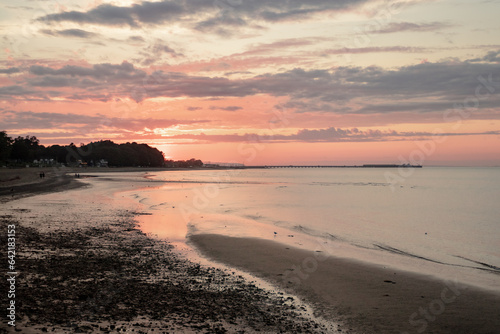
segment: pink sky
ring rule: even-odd
[[[1,6],[0,101],[0,129],[12,136],[36,135],[44,145],[78,143],[107,139],[119,142],[135,141],[147,143],[162,150],[167,158],[180,159],[198,158],[204,161],[254,164],[342,164],[418,162],[430,165],[500,166],[500,44],[497,39],[499,2],[495,2],[402,0],[398,1],[361,0],[324,0],[309,2],[271,0],[159,1],[61,1],[34,4],[26,0]]]

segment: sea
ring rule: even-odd
[[[218,234],[235,237],[268,239],[287,245],[374,265],[398,269],[449,280],[455,280],[500,292],[500,168],[425,167],[421,168],[286,168],[170,171],[150,173],[147,177],[151,182],[147,187],[131,191],[121,192],[120,196],[134,200],[140,207],[141,214],[137,218],[143,231],[178,245],[189,245],[189,236],[195,234]]]

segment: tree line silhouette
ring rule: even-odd
[[[94,166],[103,165],[118,167],[173,167],[182,168],[199,167],[203,166],[203,161],[194,159],[174,161],[170,160],[165,161],[163,153],[157,149],[145,144],[141,144],[134,142],[130,143],[118,144],[110,140],[103,140],[86,144],[82,144],[78,147],[72,143],[64,146],[58,145],[45,146],[40,144],[40,142],[35,136],[31,136],[12,138],[7,135],[6,131],[0,131],[0,161],[3,165],[14,166],[38,163],[39,164],[63,164],[67,166],[76,165]]]

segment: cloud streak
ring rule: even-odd
[[[21,70],[19,68],[15,67],[9,67],[11,68],[0,69],[0,74],[13,74],[21,72]]]
[[[224,77],[196,76],[175,72],[154,71],[150,73],[127,62],[118,65],[106,63],[93,65],[89,67],[68,65],[58,68],[36,65],[29,67],[29,73],[18,77],[16,85],[0,87],[0,97],[6,99],[44,99],[57,97],[72,100],[91,100],[108,101],[112,99],[132,99],[138,102],[153,98],[173,98],[177,97],[210,98],[242,97],[261,95],[290,98],[286,106],[300,112],[331,112],[341,114],[386,113],[411,111],[420,113],[439,112],[454,108],[454,104],[460,103],[480,89],[484,93],[500,91],[500,73],[493,52],[483,58],[490,61],[445,61],[419,64],[392,69],[377,67],[339,67],[332,69],[307,70],[299,68],[282,72],[259,75],[243,79],[231,79]],[[489,94],[477,108],[493,108],[500,106],[500,94]],[[240,111],[240,106],[228,106],[225,110]],[[4,71],[15,73],[15,69]]]
[[[254,21],[272,23],[296,19],[307,19],[318,13],[340,12],[354,8],[370,0],[312,0],[307,2],[296,0],[247,0],[243,1],[221,0],[210,1],[206,0],[165,0],[157,2],[144,1],[130,6],[118,6],[110,4],[103,4],[86,11],[68,11],[42,16],[37,20],[46,23],[68,22],[109,26],[128,26],[133,28],[178,23],[185,24],[194,29],[202,31],[210,31],[219,32],[223,29],[254,26]]]
[[[373,30],[372,33],[387,34],[391,33],[410,32],[430,32],[439,31],[453,26],[452,24],[441,22],[415,23],[411,22],[392,22],[378,29]]]
[[[212,110],[216,110],[231,111],[231,112],[241,110],[243,109],[243,107],[237,106],[230,106],[224,107],[212,106],[208,109]]]
[[[361,130],[357,128],[343,129],[341,128],[331,127],[323,129],[303,129],[291,135],[269,135],[265,134],[249,133],[242,135],[234,134],[224,135],[190,134],[171,136],[167,137],[171,140],[181,141],[185,139],[188,144],[217,142],[238,143],[277,143],[296,142],[319,143],[361,142],[380,142],[393,141],[416,140],[431,140],[438,135],[441,137],[474,136],[488,135],[495,136],[500,135],[500,131],[473,132],[463,133],[456,132],[440,133],[439,134],[427,132],[399,132],[392,130]]]
[[[480,58],[476,58],[471,60],[471,62],[485,62],[496,63],[500,63],[500,50],[495,50],[497,51],[490,51],[484,56]]]
[[[90,32],[80,29],[74,29],[56,30],[44,29],[40,31],[46,35],[55,36],[59,36],[73,38],[78,38],[87,39],[97,37],[101,36],[100,35],[96,33]]]
[[[68,113],[64,114],[58,113],[25,111],[18,112],[7,110],[1,112],[3,129],[10,130],[18,130],[27,128],[38,129],[64,129],[69,133],[92,133],[106,129],[116,131],[125,134],[132,132],[144,131],[146,129],[163,129],[181,125],[187,125],[208,123],[211,121],[205,120],[178,120],[174,119],[130,118],[108,117],[104,115],[91,116]]]

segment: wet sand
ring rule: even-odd
[[[357,333],[499,333],[500,325],[500,294],[450,281],[443,281],[430,277],[333,257],[326,254],[293,248],[273,241],[248,238],[237,238],[218,235],[193,235],[189,239],[202,253],[212,259],[243,270],[263,278],[312,303],[317,313],[327,319],[340,320],[346,325],[343,330],[352,330]]]
[[[76,188],[83,185],[81,183],[73,182],[74,177],[57,171],[58,170],[45,169],[26,168],[22,169],[0,169],[0,203],[4,203],[8,201],[38,194],[52,192],[60,190]],[[44,178],[40,178],[40,174],[42,171],[46,174]]]
[[[60,175],[61,181],[50,181],[46,171],[46,181],[16,185],[19,196],[12,197],[10,193],[0,196],[3,202],[0,208],[0,235],[6,239],[8,225],[15,225],[16,236],[16,328],[8,326],[6,316],[0,323],[0,333],[43,333],[47,332],[66,333],[275,333],[322,333],[337,332],[337,328],[310,318],[302,304],[278,291],[265,290],[231,271],[201,265],[180,256],[170,244],[145,234],[138,229],[134,217],[140,214],[125,201],[120,201],[113,193],[122,189],[138,188],[147,184],[149,180],[137,178],[121,182],[101,181],[97,178],[75,180],[72,175]],[[0,291],[8,291],[7,280],[0,280]],[[2,297],[3,308],[6,299]]]
[[[95,167],[79,168],[33,167],[31,168],[0,168],[0,203],[4,203],[8,201],[34,195],[72,189],[83,186],[83,184],[78,182],[78,178],[75,178],[75,174],[79,174],[81,179],[88,176],[85,174],[102,173],[123,173],[169,171],[180,170],[172,168],[168,169],[164,168],[128,167],[126,168],[99,168]],[[39,177],[42,171],[45,175],[44,179]]]
[[[117,203],[111,192],[125,187],[123,182],[93,181],[89,183],[84,171],[79,170],[83,179],[75,179],[73,174],[47,173],[45,180],[38,180],[37,170],[27,168],[20,177],[0,173],[1,235],[6,235],[5,229],[8,224],[16,224],[18,250],[16,264],[19,271],[17,302],[17,329],[27,333],[58,332],[107,333],[117,332],[224,333],[282,332],[293,333],[497,333],[500,326],[500,297],[496,294],[460,284],[389,269],[293,248],[271,241],[210,235],[191,236],[191,242],[210,258],[251,273],[268,281],[283,289],[274,291],[264,290],[229,271],[202,266],[179,256],[171,245],[138,231],[134,217],[141,214],[123,203]],[[302,298],[313,305],[317,315],[335,323],[324,324],[306,316],[300,304],[279,291],[285,291]],[[127,182],[127,189],[144,187],[149,180]],[[0,334],[9,330],[4,320],[0,325]],[[6,289],[6,281],[1,281],[0,289]]]

